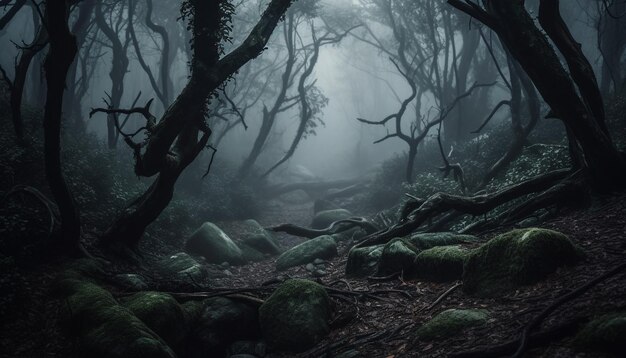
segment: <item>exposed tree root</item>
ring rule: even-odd
[[[276,232],[283,232],[295,236],[309,238],[315,238],[324,235],[329,235],[342,232],[350,229],[354,227],[360,227],[366,231],[369,234],[374,233],[380,229],[364,218],[352,218],[335,221],[328,227],[324,229],[313,229],[299,226],[292,224],[282,224],[277,226],[266,228],[266,230]]]
[[[447,290],[441,295],[430,305],[418,311],[418,312],[431,310],[444,300],[446,298],[450,295],[458,288],[462,286],[462,282],[457,283]]]
[[[357,246],[362,247],[385,243],[396,237],[402,237],[410,234],[417,230],[421,225],[439,215],[452,211],[456,211],[466,214],[471,214],[476,216],[485,214],[505,203],[532,193],[543,192],[570,175],[569,170],[558,170],[505,188],[491,194],[484,194],[468,197],[439,193],[432,196],[411,213],[407,215],[408,219],[384,230],[366,236]],[[538,209],[538,205],[530,205],[519,210],[525,212]],[[546,199],[537,203],[548,204]],[[566,183],[564,187],[568,188],[571,183]],[[572,177],[577,177],[579,173],[574,173]],[[559,199],[556,195],[553,200]]]
[[[24,185],[16,185],[4,195],[3,202],[6,202],[10,197],[15,195],[19,193],[24,193],[29,195],[33,197],[44,205],[48,212],[49,216],[49,237],[53,234],[54,229],[59,220],[60,214],[57,205],[53,202],[37,189],[33,187]]]

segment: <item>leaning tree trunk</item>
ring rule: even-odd
[[[44,116],[44,147],[45,173],[53,196],[59,208],[61,219],[61,229],[59,242],[65,248],[77,255],[80,251],[80,241],[81,231],[80,216],[72,195],[66,183],[61,165],[60,145],[62,107],[66,77],[70,66],[74,60],[77,52],[76,40],[70,32],[67,22],[68,16],[68,8],[65,1],[48,1],[46,11],[48,24],[50,48],[44,64],[47,84],[47,93]]]
[[[459,0],[448,0],[451,4],[477,18],[495,31],[512,54],[524,69],[556,116],[564,122],[579,145],[584,155],[585,168],[591,183],[596,190],[604,191],[623,186],[626,173],[626,160],[616,147],[603,124],[603,118],[596,118],[597,108],[588,109],[587,104],[597,106],[596,98],[592,96],[597,90],[585,86],[593,86],[584,67],[587,61],[581,58],[583,52],[571,50],[571,36],[564,23],[560,22],[559,34],[547,30],[557,47],[569,50],[564,55],[577,57],[568,59],[571,73],[582,71],[582,77],[572,79],[561,63],[559,58],[548,40],[525,9],[523,0],[500,1],[496,0],[485,1],[487,11],[469,5]],[[552,1],[541,0],[541,6],[549,5]]]

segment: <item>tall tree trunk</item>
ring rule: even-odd
[[[11,92],[10,101],[12,116],[15,132],[19,142],[23,142],[24,138],[24,130],[21,109],[26,81],[28,72],[34,57],[48,44],[48,32],[45,25],[41,24],[38,28],[33,42],[22,50],[15,69],[15,77],[13,81],[13,87]]]
[[[47,93],[44,116],[44,153],[46,177],[53,196],[59,208],[61,220],[60,244],[74,254],[79,254],[81,231],[80,216],[72,195],[65,180],[61,164],[60,144],[63,96],[67,74],[70,66],[74,60],[77,52],[76,40],[70,32],[68,25],[68,4],[64,1],[48,1],[45,12],[49,30],[50,40],[50,49],[44,64],[47,84]]]

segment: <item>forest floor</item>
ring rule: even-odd
[[[228,275],[218,265],[207,265],[211,278],[207,283],[209,287],[258,287],[264,283],[287,278],[308,278],[347,293],[332,296],[335,307],[331,333],[313,349],[303,353],[298,357],[331,357],[347,352],[349,357],[444,357],[453,353],[501,344],[516,338],[528,322],[543,309],[561,296],[584,284],[626,260],[626,194],[597,201],[592,207],[586,210],[567,212],[540,226],[564,232],[588,254],[586,260],[576,266],[560,269],[543,282],[516,291],[497,299],[481,299],[468,297],[458,288],[435,306],[429,307],[445,292],[458,283],[437,284],[397,278],[385,281],[345,278],[345,266],[349,245],[344,242],[339,244],[339,255],[326,263],[327,276],[316,278],[301,265],[278,273],[275,268],[275,259],[228,268]],[[3,318],[0,327],[0,356],[15,357],[75,356],[75,345],[66,338],[59,326],[60,318],[63,313],[61,303],[50,297],[50,286],[60,266],[53,262],[45,264],[32,264],[3,272],[3,287],[11,287],[13,292],[4,292],[2,296]],[[585,317],[626,308],[626,275],[620,274],[598,285],[585,294],[562,306],[542,323],[541,330],[577,317]],[[452,308],[484,308],[491,314],[487,325],[467,330],[457,336],[444,340],[420,343],[413,338],[415,330],[439,312]],[[312,204],[289,204],[271,202],[258,220],[264,227],[286,222],[308,226],[313,216]],[[530,351],[530,357],[599,357],[598,353],[583,353],[573,350],[570,337]],[[149,258],[155,258],[183,250],[169,243],[147,243],[143,254]],[[241,228],[238,222],[215,222],[230,236],[236,239]],[[125,263],[118,263],[114,271],[150,274],[150,267],[137,268]],[[286,249],[304,240],[283,234],[277,236]],[[263,299],[270,292],[258,291],[257,295]],[[366,291],[372,294],[354,295],[355,291]],[[495,233],[480,238],[486,242]],[[270,354],[270,357],[294,356]]]

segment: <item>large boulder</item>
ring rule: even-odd
[[[128,309],[118,304],[109,292],[94,283],[87,280],[79,280],[75,278],[66,278],[59,283],[59,289],[63,296],[63,301],[67,307],[65,325],[69,328],[71,333],[78,338],[79,348],[79,356],[123,358],[143,357],[172,358],[176,356],[169,346],[152,330],[148,327]]]
[[[415,259],[411,272],[412,276],[425,280],[436,282],[446,282],[458,280],[462,278],[464,261],[468,255],[469,251],[458,246],[438,246],[420,252]]]
[[[191,252],[205,257],[209,263],[220,264],[227,261],[231,264],[241,264],[244,262],[242,252],[240,248],[218,227],[214,223],[206,222],[199,229],[194,232],[187,242],[187,249]]]
[[[558,232],[544,229],[532,228],[515,230],[501,235],[489,241],[468,255],[464,265],[463,282],[463,288],[466,293],[482,297],[492,297],[500,295],[515,287],[532,284],[541,281],[558,268],[567,265],[573,265],[583,258],[581,250],[577,247],[564,235]]]
[[[386,275],[404,271],[404,272],[408,273],[411,271],[415,261],[419,252],[414,246],[401,239],[394,239],[385,245],[383,249],[378,268],[378,273],[382,275]]]
[[[186,253],[181,252],[161,259],[157,264],[158,271],[164,276],[184,280],[200,280],[206,277],[206,271],[198,261]]]
[[[436,233],[418,233],[404,238],[405,242],[409,243],[419,250],[425,250],[439,246],[458,245],[464,243],[472,242],[478,240],[477,236],[457,234],[452,232],[438,232]]]
[[[244,302],[222,297],[215,297],[202,301],[188,302],[182,305],[191,327],[186,346],[186,356],[194,358],[219,356],[224,355],[228,348],[233,342],[250,339],[256,339],[261,337],[258,316],[258,308]]]
[[[447,338],[457,335],[467,328],[483,325],[487,322],[489,315],[487,311],[478,309],[469,309],[465,310],[455,309],[449,309],[438,314],[428,322],[419,328],[416,332],[416,339],[424,341],[429,341]]]
[[[131,296],[121,303],[127,308],[153,331],[159,335],[169,346],[174,348],[178,347],[184,338],[186,333],[185,316],[183,310],[176,300],[169,294],[157,292],[140,292]]]
[[[576,346],[584,350],[597,350],[615,354],[616,356],[623,355],[626,350],[626,312],[619,312],[604,315],[594,319],[586,325],[578,334],[575,339]]]
[[[331,236],[325,235],[307,241],[290,249],[282,254],[277,260],[276,264],[278,270],[284,270],[290,267],[306,264],[315,260],[316,259],[329,259],[337,255],[337,246],[335,241]]]
[[[277,255],[281,253],[280,246],[271,233],[266,230],[255,220],[246,220],[243,224],[245,232],[242,242],[246,245],[263,254],[273,255]]]
[[[368,277],[377,273],[379,261],[382,255],[383,251],[385,245],[377,245],[373,246],[358,248],[354,248],[350,250],[346,265],[346,275],[350,277]]]
[[[334,222],[341,220],[346,219],[353,217],[352,213],[347,210],[343,209],[335,209],[331,210],[327,210],[318,212],[314,217],[310,226],[314,229],[324,229],[330,226]]]
[[[295,279],[284,282],[265,302],[259,309],[259,316],[262,332],[269,346],[279,350],[286,350],[294,352],[302,352],[312,347],[329,332],[328,322],[331,314],[331,301],[325,289],[315,282],[304,280]]]

